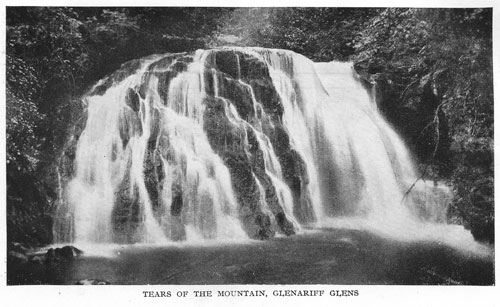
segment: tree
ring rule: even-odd
[[[452,209],[452,220],[465,224],[472,229],[474,235],[481,239],[493,241],[493,101],[491,24],[492,20],[492,9],[390,9],[385,10],[370,20],[357,38],[356,53],[353,57],[357,62],[368,61],[373,73],[383,76],[391,86],[392,95],[401,98],[391,106],[393,112],[387,117],[401,129],[418,154],[419,160],[434,168],[434,176],[446,176],[454,188],[455,198]],[[430,101],[418,92],[418,87],[426,81],[437,103],[424,105]],[[437,115],[424,117],[417,121],[426,109]],[[439,155],[434,148],[440,148],[449,153]],[[443,143],[445,134],[449,136],[449,141]],[[410,113],[415,106],[419,112]],[[446,125],[448,131],[443,130],[443,121]],[[428,126],[427,133],[422,133]],[[420,99],[412,102],[415,97]]]
[[[365,22],[372,16],[377,13],[378,9],[328,8],[241,8],[235,10],[221,29],[222,35],[232,35],[238,37],[237,45],[287,49],[300,53],[314,60],[322,61],[341,60],[346,60],[353,54],[354,40],[358,32],[362,29]]]

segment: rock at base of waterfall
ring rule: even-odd
[[[45,256],[45,262],[46,264],[50,264],[55,262],[66,261],[71,261],[75,258],[80,256],[83,255],[83,251],[82,251],[77,248],[73,246],[65,246],[61,248],[50,248],[47,252]]]
[[[107,281],[98,279],[83,279],[76,282],[75,285],[110,285],[111,283]]]

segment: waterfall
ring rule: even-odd
[[[401,139],[379,113],[375,104],[357,78],[350,63],[314,63],[305,57],[290,51],[258,48],[222,48],[211,50],[199,50],[193,54],[172,54],[152,56],[129,65],[100,81],[84,99],[87,104],[86,125],[75,135],[74,158],[70,165],[59,166],[74,171],[62,181],[54,230],[59,240],[89,243],[194,241],[216,239],[266,238],[281,233],[288,235],[302,231],[304,225],[315,227],[346,227],[367,229],[390,237],[443,240],[450,236],[460,240],[472,240],[471,235],[460,226],[446,225],[447,207],[451,201],[451,190],[443,183],[419,180],[410,154]]]

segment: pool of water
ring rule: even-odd
[[[71,262],[49,266],[41,265],[29,265],[8,268],[8,284],[72,284],[83,279],[100,279],[119,285],[168,284],[344,284],[369,285],[425,285],[429,284],[464,285],[490,285],[494,283],[494,261],[493,250],[490,246],[480,254],[456,249],[437,242],[401,242],[382,238],[370,233],[358,230],[316,229],[295,236],[275,238],[267,241],[215,242],[192,244],[177,244],[157,246],[136,245],[120,246],[109,246],[92,250],[85,248],[86,255]]]

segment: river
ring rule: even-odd
[[[128,245],[98,246],[71,262],[50,266],[38,265],[8,268],[8,284],[46,284],[69,285],[83,279],[99,279],[121,285],[166,284],[318,284],[392,285],[490,285],[494,283],[493,253],[491,247],[484,247],[483,253],[459,250],[437,242],[401,242],[380,237],[366,231],[335,229],[310,229],[296,236],[275,238],[265,241],[250,240],[239,242],[208,242],[188,244],[156,245]]]

